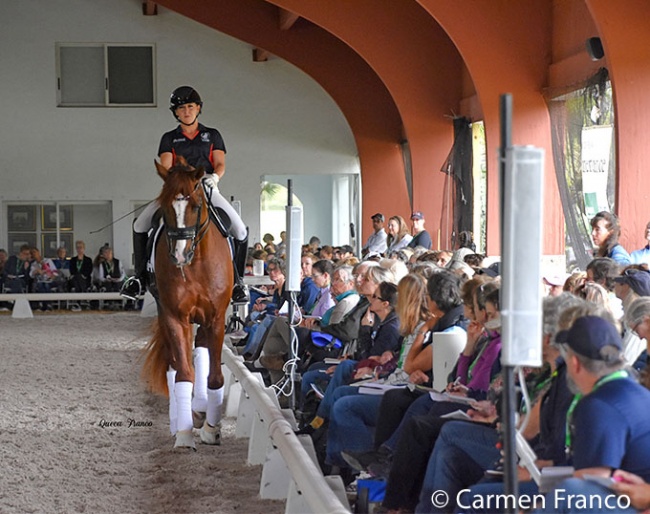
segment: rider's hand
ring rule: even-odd
[[[219,180],[219,176],[215,173],[211,173],[213,174],[207,174],[202,178],[203,182],[204,185],[213,189],[217,191],[218,192],[219,191],[218,186]]]

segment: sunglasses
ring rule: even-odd
[[[374,293],[371,297],[374,299],[379,299],[381,301],[386,301],[386,300],[379,296],[375,294]]]

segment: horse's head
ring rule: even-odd
[[[181,157],[177,157],[172,167],[167,169],[157,162],[155,163],[158,174],[163,178],[164,184],[158,199],[163,215],[166,227],[170,257],[176,266],[182,267],[191,263],[198,242],[202,236],[200,234],[209,221],[204,202],[203,189],[201,185],[201,178],[204,173],[203,168],[195,169],[187,164],[186,160]]]

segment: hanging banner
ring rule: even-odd
[[[607,185],[613,127],[611,125],[603,126],[586,127],[582,129],[581,143],[582,188],[584,197],[586,218],[590,219],[600,211],[611,211],[607,198]]]

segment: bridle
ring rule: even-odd
[[[191,240],[191,245],[186,257],[186,261],[175,265],[180,269],[184,276],[184,267],[191,264],[195,253],[196,248],[207,232],[207,230],[210,220],[209,214],[207,214],[205,220],[201,222],[201,212],[203,204],[203,195],[201,195],[196,209],[198,213],[196,224],[193,227],[173,228],[167,222],[165,231],[167,236],[169,254],[173,261],[175,260],[174,251],[176,241]],[[191,195],[176,198],[176,200],[183,200],[188,201],[198,188],[200,184],[198,181]]]

